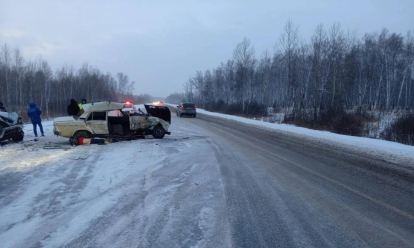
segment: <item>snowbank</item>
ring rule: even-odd
[[[365,150],[368,152],[375,152],[380,154],[387,153],[396,156],[401,156],[407,158],[414,159],[414,146],[411,146],[389,141],[370,138],[349,136],[334,133],[326,131],[322,131],[299,127],[293,125],[272,123],[249,119],[241,117],[217,113],[208,111],[201,109],[197,109],[198,113],[222,118],[262,127],[305,137],[306,138],[317,139],[354,148],[360,148]],[[175,108],[177,104],[166,104],[169,106]]]

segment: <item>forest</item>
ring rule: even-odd
[[[46,60],[40,58],[35,61],[25,61],[18,48],[12,50],[7,44],[1,45],[0,58],[0,100],[4,105],[8,111],[14,111],[19,113],[23,118],[27,118],[26,112],[30,102],[36,103],[43,112],[45,117],[48,118],[66,114],[66,108],[72,97],[79,102],[83,97],[89,101],[105,100],[120,101],[132,100],[135,103],[140,103],[149,102],[151,97],[148,95],[133,95],[134,86],[135,82],[129,80],[128,76],[121,72],[114,76],[109,73],[104,73],[92,66],[85,64],[77,70],[72,66],[66,66],[53,72],[49,64]]]
[[[345,118],[350,122],[357,121],[358,117],[346,116],[349,112],[361,114],[366,111],[387,111],[396,110],[408,112],[414,108],[414,35],[410,30],[404,35],[393,33],[386,29],[373,33],[368,33],[360,37],[355,32],[343,30],[338,22],[326,29],[322,24],[318,25],[309,41],[305,41],[299,34],[299,27],[289,20],[285,25],[283,31],[272,50],[268,50],[257,56],[253,45],[247,37],[235,47],[232,58],[221,63],[214,69],[196,72],[184,85],[184,99],[190,101],[207,110],[252,117],[266,115],[270,106],[276,111],[283,111],[285,115],[284,122],[291,122],[312,127],[328,126],[328,130],[332,128],[332,119]],[[361,135],[357,129],[357,133],[346,130],[337,132],[355,135]]]

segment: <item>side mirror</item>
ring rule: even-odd
[[[178,104],[176,107],[179,108]]]

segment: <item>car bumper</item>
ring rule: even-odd
[[[11,138],[14,132],[15,133],[23,131],[21,126],[10,126],[12,127],[1,128],[0,131],[0,140],[6,140]]]
[[[180,113],[183,114],[196,114],[196,111],[194,110],[181,110]]]

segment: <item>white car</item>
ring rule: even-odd
[[[131,139],[140,136],[151,135],[155,138],[161,139],[167,134],[171,134],[168,130],[171,122],[171,114],[169,108],[162,106],[144,105],[148,113],[140,111],[123,111],[124,108],[131,107],[131,104],[119,103],[117,102],[103,101],[83,105],[84,112],[80,117],[74,116],[62,117],[54,119],[54,134],[60,136],[72,139],[97,137],[119,139]]]

